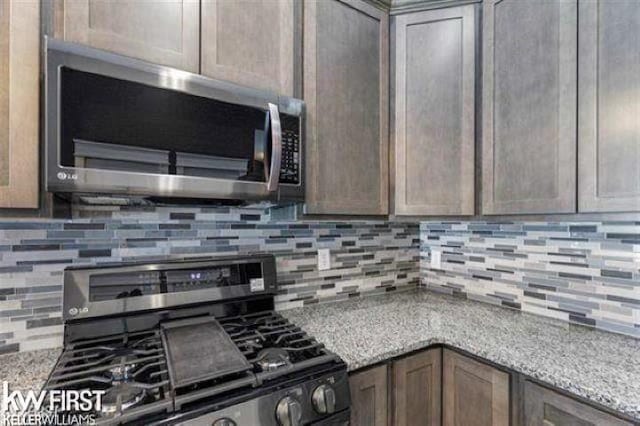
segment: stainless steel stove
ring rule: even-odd
[[[99,425],[129,424],[243,426],[268,425],[345,425],[349,423],[350,405],[348,379],[344,362],[301,329],[274,311],[274,296],[277,290],[274,257],[266,255],[252,255],[247,257],[191,259],[158,263],[119,264],[88,268],[70,268],[65,271],[64,318],[64,350],[45,385],[45,389],[103,390],[102,405],[93,413]]]

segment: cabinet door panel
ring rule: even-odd
[[[200,4],[198,0],[159,0],[147,1],[125,0],[64,0],[62,11],[63,19],[62,37],[66,40],[83,44],[151,62],[179,68],[193,72],[199,72]]]
[[[637,29],[640,24],[640,2],[633,0],[602,1],[592,0],[580,2],[579,31],[579,110],[579,210],[585,212],[608,211],[640,211],[640,36]]]
[[[484,2],[483,55],[483,214],[559,213],[576,211],[576,176],[577,8],[577,0],[549,0],[538,2],[514,0],[488,0]]]
[[[387,366],[384,365],[351,375],[349,379],[351,395],[351,426],[386,426],[388,413],[387,408],[387,398],[388,393],[387,382]]]
[[[38,208],[39,162],[38,158],[39,138],[39,110],[40,2],[36,0],[14,1],[5,0],[0,2],[0,208]]]
[[[441,349],[432,349],[399,360],[393,363],[394,426],[435,426],[440,425],[441,417]]]
[[[472,424],[478,426],[500,426],[509,424],[509,378],[508,374],[452,351],[445,349],[444,354],[443,382],[444,414],[443,425],[448,426],[460,426]]]
[[[300,83],[295,71],[300,62],[300,49],[296,46],[300,39],[301,2],[293,0],[204,0],[202,4],[202,39],[201,43],[202,61],[202,74],[212,77],[289,96],[294,96],[295,83]]]
[[[601,411],[555,392],[542,387],[530,382],[525,382],[525,425],[530,426],[544,425],[547,426],[590,426],[603,425],[616,426],[631,425],[631,423],[623,421]]]
[[[474,213],[474,124],[475,48],[474,5],[401,15],[394,18],[395,36],[395,99],[394,106],[395,168],[395,213],[399,215],[469,215]]]
[[[388,14],[366,3],[358,0],[305,1],[304,68],[304,98],[307,105],[307,187],[306,212],[321,214],[387,214],[388,207]]]

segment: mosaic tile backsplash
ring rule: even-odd
[[[327,221],[276,221],[264,210],[232,208],[162,208],[126,210],[106,206],[104,211],[78,211],[71,220],[0,221],[0,353],[60,346],[62,342],[61,307],[63,270],[67,265],[95,264],[118,261],[165,259],[170,256],[230,255],[257,252],[273,253],[277,260],[279,292],[276,298],[277,308],[282,309],[326,301],[416,287],[419,282],[419,230],[417,224],[376,221],[331,222]],[[331,270],[322,271],[317,270],[317,248],[331,248]]]
[[[225,255],[267,252],[276,255],[280,290],[276,298],[277,308],[282,309],[359,296],[414,288],[420,283],[425,288],[624,334],[640,337],[640,222],[581,222],[577,223],[519,222],[490,223],[482,222],[423,222],[419,224],[379,221],[302,221],[274,219],[279,215],[261,209],[231,208],[143,208],[93,207],[74,211],[75,220],[0,220],[0,353],[60,346],[62,341],[61,308],[63,270],[67,265],[94,264],[118,261],[166,259],[175,256]],[[331,270],[317,271],[317,248],[331,248]],[[431,250],[442,251],[441,268],[431,268]]]
[[[640,222],[612,222],[550,223],[546,222],[498,223],[472,222],[424,222],[420,224],[421,246],[421,285],[429,289],[464,297],[619,333],[640,337]],[[441,252],[441,268],[432,268],[431,261],[432,251]]]

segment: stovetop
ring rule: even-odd
[[[90,409],[98,424],[197,424],[252,425],[315,424],[336,414],[347,416],[350,402],[348,380],[344,362],[309,335],[274,311],[274,298],[278,291],[275,258],[271,255],[254,254],[234,257],[194,258],[157,262],[128,263],[69,268],[65,270],[63,308],[64,350],[44,389],[91,391],[94,403]]]
[[[133,422],[137,419],[161,418],[188,411],[194,407],[205,405],[219,409],[246,399],[254,398],[277,385],[302,380],[327,366],[344,368],[341,360],[301,329],[273,310],[243,315],[238,315],[217,319],[249,365],[248,369],[179,387],[172,383],[169,372],[171,362],[161,335],[160,327],[150,330],[79,341],[66,346],[46,385],[45,389],[81,389],[104,390],[101,409],[94,413],[98,424],[117,424]]]

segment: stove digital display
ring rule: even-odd
[[[248,284],[251,278],[261,277],[261,266],[258,262],[254,264],[228,265],[203,269],[169,270],[165,272],[167,293],[183,292],[187,291],[202,290],[210,288],[215,288],[228,287]]]
[[[116,273],[95,275],[90,278],[89,291],[89,297],[90,301],[102,301],[156,294],[161,293],[161,273],[158,271],[147,271],[149,272],[125,273]]]
[[[172,269],[160,271],[149,271],[129,273],[108,273],[91,276],[89,284],[89,301],[103,301],[134,297],[146,296],[155,294],[174,293],[244,285],[249,285],[252,279],[263,277],[261,263],[244,264],[217,266],[195,269]]]

